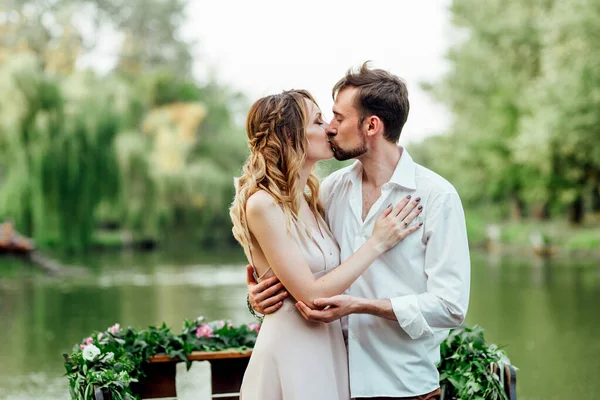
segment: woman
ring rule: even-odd
[[[339,248],[322,216],[323,211],[318,199],[318,180],[312,173],[316,162],[334,157],[326,133],[328,126],[312,96],[306,91],[292,90],[258,99],[249,111],[246,127],[251,153],[237,182],[236,195],[231,210],[234,237],[240,242],[259,280],[276,275],[294,299],[286,299],[281,310],[265,317],[242,384],[241,397],[245,400],[349,400],[347,355],[339,320],[326,324],[308,322],[299,314],[294,305],[297,300],[310,306],[316,298],[341,294],[363,273],[376,258],[421,226],[409,224],[422,211],[404,201],[394,207],[390,205],[377,220],[372,236],[353,256],[340,265]]]

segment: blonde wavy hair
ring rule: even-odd
[[[318,219],[323,217],[323,208],[318,199],[319,181],[312,171],[304,188],[299,188],[297,182],[300,171],[306,159],[306,149],[305,128],[309,122],[309,113],[305,99],[316,103],[310,92],[303,90],[289,90],[281,93],[264,97],[256,101],[249,110],[246,123],[246,132],[251,153],[244,165],[242,174],[236,181],[236,194],[229,212],[233,223],[233,235],[242,246],[249,256],[251,237],[246,218],[246,206],[248,198],[259,190],[264,190],[271,195],[282,209],[287,219],[287,230],[291,229],[291,223],[299,221],[298,216],[303,196]]]

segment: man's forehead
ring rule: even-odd
[[[358,89],[353,87],[348,87],[350,88],[345,88],[338,92],[335,98],[334,103],[334,111],[340,111],[336,108],[344,108],[342,109],[354,108],[354,97],[358,91]]]

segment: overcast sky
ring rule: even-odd
[[[449,123],[449,113],[419,88],[419,82],[426,80],[437,80],[447,67],[444,60],[450,26],[447,0],[425,0],[419,1],[397,0],[311,0],[295,1],[273,0],[190,0],[189,23],[184,30],[185,35],[199,41],[199,57],[195,70],[198,76],[206,75],[206,65],[213,65],[219,80],[243,91],[253,100],[261,96],[293,88],[308,89],[315,96],[327,118],[331,117],[331,88],[349,67],[360,65],[364,60],[372,60],[374,66],[388,70],[404,79],[408,84],[411,109],[401,141],[418,140],[428,135],[444,131]]]
[[[372,65],[390,71],[404,79],[408,86],[411,109],[400,143],[421,139],[429,135],[443,132],[450,124],[450,114],[419,88],[420,82],[438,80],[447,68],[444,56],[450,41],[449,34],[451,30],[447,8],[451,0],[344,0],[305,0],[301,1],[269,0],[189,0],[188,21],[182,28],[182,35],[198,43],[194,51],[197,60],[194,67],[195,75],[201,79],[206,78],[209,69],[214,71],[218,80],[246,93],[251,100],[286,89],[298,88],[307,89],[315,96],[326,118],[331,118],[331,88],[349,67],[358,67],[365,60],[373,60]],[[81,67],[90,66],[100,71],[110,70],[116,61],[114,46],[122,41],[111,30],[101,32],[89,31],[90,35],[101,35],[105,40],[99,41],[99,46],[79,61]]]

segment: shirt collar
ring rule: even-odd
[[[402,150],[402,154],[400,159],[390,180],[391,183],[398,185],[410,190],[416,190],[416,176],[416,165],[412,158],[406,149],[400,146],[398,147]]]
[[[400,146],[398,147],[403,151],[400,159],[389,182],[390,183],[403,187],[410,190],[415,190],[416,188],[415,176],[416,172],[416,165],[406,149]],[[362,165],[360,161],[356,161],[347,172],[352,182],[356,182],[360,179],[362,179]]]

